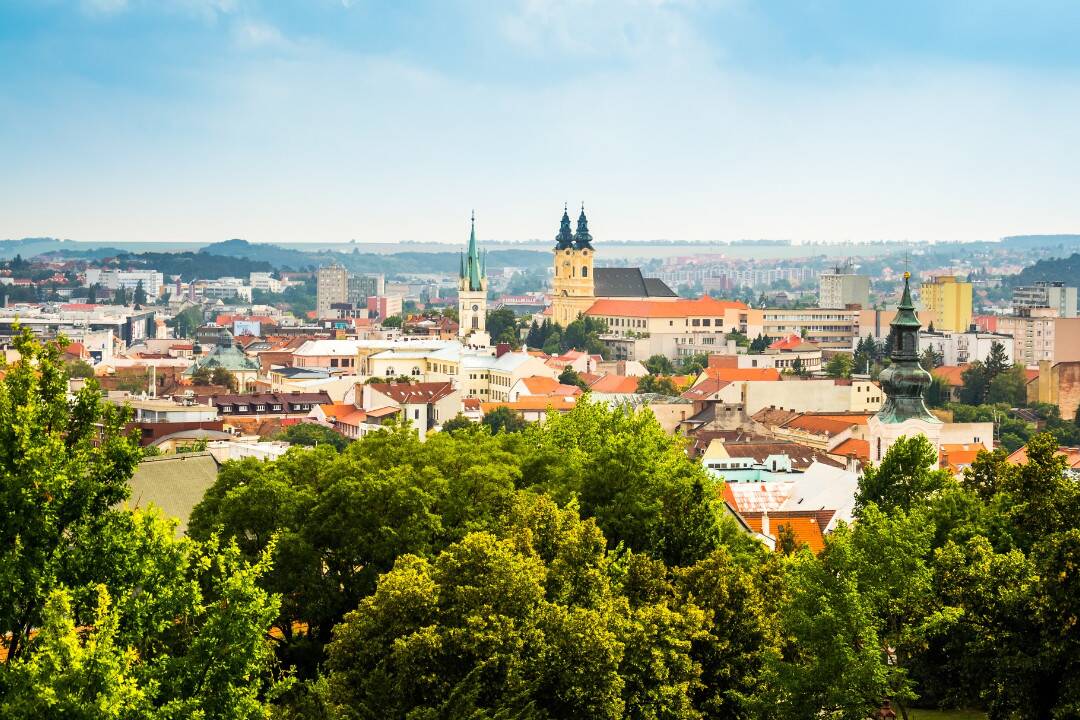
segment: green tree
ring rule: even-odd
[[[386,328],[401,328],[403,323],[403,319],[401,315],[394,315],[382,319],[380,324]]]
[[[951,395],[951,390],[947,381],[943,378],[933,374],[931,382],[928,386],[924,394],[924,399],[929,408],[938,408],[942,407],[949,402]]]
[[[113,300],[113,304],[120,305],[127,305],[129,297],[125,288],[121,286],[114,291]]]
[[[989,385],[986,395],[986,402],[993,404],[1004,403],[1012,407],[1025,405],[1027,400],[1027,380],[1024,368],[1020,365],[1014,365],[994,376]]]
[[[792,371],[795,375],[802,376],[809,376],[809,371],[805,367],[802,361],[801,357],[797,356],[793,362],[792,367]]]
[[[563,369],[558,378],[559,383],[566,385],[576,386],[584,392],[588,392],[590,388],[578,372],[568,365]]]
[[[133,303],[137,305],[145,305],[147,301],[147,294],[144,288],[142,280],[139,280],[136,285],[133,295]]]
[[[528,424],[519,413],[505,406],[499,406],[485,414],[481,423],[488,428],[492,434],[507,433],[514,433],[522,431]]]
[[[654,375],[650,374],[638,378],[638,385],[636,391],[637,394],[655,393],[672,396],[679,396],[680,392],[674,381],[671,377]]]
[[[203,322],[203,312],[201,308],[197,306],[189,306],[176,314],[172,320],[172,325],[177,337],[192,338],[196,330]]]
[[[649,373],[655,375],[672,375],[675,371],[674,365],[668,357],[659,354],[652,356],[646,360],[644,364]]]
[[[521,341],[517,331],[518,324],[517,317],[511,308],[504,307],[497,310],[489,311],[486,318],[486,328],[493,342],[506,342],[516,347],[520,346]]]
[[[923,434],[908,437],[900,437],[888,450],[879,465],[867,464],[860,478],[855,504],[856,514],[872,503],[885,511],[902,510],[906,511],[951,481],[949,471],[937,469],[937,451]]]
[[[192,372],[191,378],[193,385],[200,386],[206,386],[213,383],[211,368],[206,365],[199,365]]]
[[[932,346],[928,346],[922,353],[919,360],[921,366],[928,372],[932,372],[935,368],[940,367],[944,364],[944,356]]]
[[[349,439],[332,429],[316,423],[302,422],[287,427],[277,434],[276,438],[295,445],[307,447],[324,446],[332,447],[339,452],[345,449],[350,443]]]
[[[767,335],[758,334],[749,345],[749,353],[754,354],[760,354],[764,352],[774,340]]]
[[[477,426],[477,425],[462,414],[459,413],[442,424],[442,431],[450,433],[468,430]]]
[[[1013,367],[1013,365],[1009,360],[1003,343],[996,341],[992,341],[990,351],[984,364],[989,378],[992,380],[1002,373]]]
[[[961,403],[969,405],[980,405],[985,402],[990,383],[993,378],[984,364],[979,361],[973,361],[961,374],[962,386],[959,392],[959,398]]]
[[[66,363],[65,368],[66,373],[69,378],[81,378],[86,379],[95,377],[94,369],[89,363],[83,360],[74,360]]]
[[[224,367],[217,366],[212,369],[210,376],[210,384],[227,388],[232,392],[238,392],[238,382],[234,374]]]
[[[826,372],[830,377],[837,378],[849,378],[854,370],[853,356],[847,353],[837,353],[830,359],[826,365]]]

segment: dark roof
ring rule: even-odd
[[[330,404],[331,400],[328,394],[324,391],[304,393],[262,393],[217,395],[212,398],[211,403],[216,406],[242,404],[246,405],[259,404]]]
[[[451,394],[454,390],[451,382],[431,382],[427,383],[373,383],[369,385],[373,391],[377,391],[399,403],[412,404],[424,404],[437,401]]]
[[[144,507],[150,504],[157,506],[167,516],[177,518],[179,523],[176,529],[177,535],[185,534],[191,511],[202,499],[206,491],[217,479],[218,463],[209,452],[195,453],[185,453],[148,458],[140,462],[128,483],[131,488],[131,495],[126,505],[133,508]]]
[[[676,293],[660,280],[656,278],[643,278],[640,268],[594,268],[594,297],[677,297]]]
[[[751,457],[759,464],[764,463],[769,455],[786,455],[791,459],[793,470],[804,470],[816,461],[834,467],[844,467],[844,463],[837,461],[824,452],[816,449],[792,442],[776,441],[724,441],[724,447],[729,457]]]

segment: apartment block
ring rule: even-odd
[[[957,276],[936,276],[929,282],[922,283],[920,293],[921,301],[924,309],[937,313],[941,321],[935,325],[935,330],[964,331],[969,328],[972,318],[973,291],[971,283],[962,281]]]
[[[1049,309],[1057,316],[1070,318],[1077,317],[1077,287],[1067,286],[1061,282],[1037,282],[1033,285],[1014,288],[1012,302],[1016,314],[1022,315],[1032,308]]]
[[[1012,355],[1014,361],[1029,367],[1037,367],[1040,362],[1047,361],[1054,363],[1080,360],[1080,317],[1065,318],[1052,315],[1053,309],[1032,309],[1026,315],[1004,316],[997,318],[998,334],[1011,335],[1013,348]]]
[[[868,276],[849,273],[843,273],[838,271],[833,273],[824,273],[819,276],[819,296],[818,307],[826,309],[842,309],[850,305],[858,305],[864,308],[869,307],[870,280]]]

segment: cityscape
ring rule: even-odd
[[[994,195],[996,184],[925,139],[948,129],[958,155],[968,140],[947,124],[957,105],[872,141],[880,158],[907,144],[930,178],[922,188],[896,163],[897,187],[861,194],[845,155],[813,182],[756,174],[771,156],[751,130],[777,85],[825,83],[842,113],[846,64],[892,73],[906,59],[990,66],[1075,83],[1078,56],[1042,57],[1029,38],[1064,42],[1052,12],[1032,8],[1013,37],[982,9],[865,11],[848,2],[786,12],[661,3],[533,3],[480,18],[468,4],[281,3],[93,2],[0,9],[0,44],[26,60],[0,102],[28,114],[10,122],[8,196],[0,205],[0,718],[518,718],[1011,720],[1076,717],[1080,691],[1080,220],[1058,159],[1033,159],[1032,188]],[[635,175],[636,143],[699,128],[695,112],[715,94],[746,110],[746,155],[731,152],[747,188],[708,178],[695,154],[728,153],[714,136]],[[611,81],[592,90],[605,113],[626,113],[623,83],[653,80],[657,65],[674,115],[595,126],[574,78]],[[243,69],[256,83],[244,102],[282,111],[272,119],[195,113],[199,98],[235,97],[232,74],[208,81],[201,72]],[[358,113],[364,153],[320,113],[345,107],[324,83],[363,89],[386,116]],[[582,106],[581,128],[542,128],[547,82]],[[58,115],[29,132],[59,92],[92,125],[102,111],[117,127],[67,130]],[[711,62],[729,52],[762,83],[758,93],[717,82]],[[804,129],[809,140],[776,137],[778,152],[805,144],[855,153],[866,139]],[[1000,152],[1021,154],[1046,120],[1002,113],[995,121],[1023,136]],[[41,180],[54,168],[56,144],[94,139],[47,192]],[[550,172],[550,139],[564,140],[581,172]],[[986,94],[1020,93],[1000,71],[972,84]],[[478,148],[477,165],[448,183],[441,171]],[[939,191],[956,173],[972,180],[951,206]],[[436,28],[461,30],[468,41],[459,59]],[[835,40],[846,28],[866,34],[873,50]],[[798,71],[745,45],[766,41]],[[477,103],[475,128],[446,112]],[[973,49],[1006,33],[1009,54]],[[613,39],[585,43],[583,33],[611,27]],[[820,36],[794,37],[805,24],[821,23]],[[306,163],[351,167],[323,176]],[[561,197],[568,183],[597,198]],[[167,60],[190,61],[186,80]],[[699,79],[704,99],[682,84]],[[884,31],[900,19],[917,29]]]

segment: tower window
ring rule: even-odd
[[[582,267],[582,277],[588,277],[588,268],[589,267],[586,266]]]

